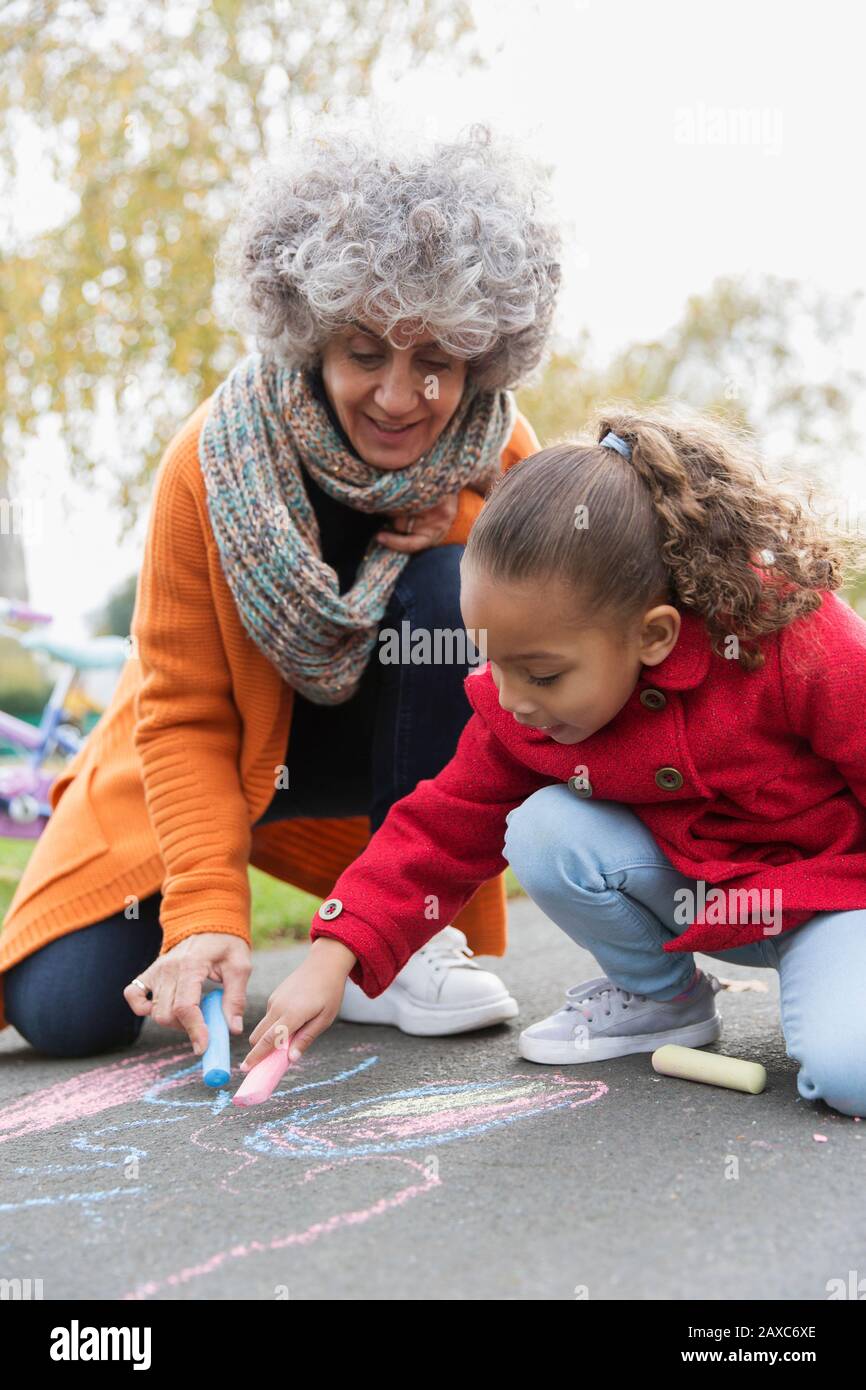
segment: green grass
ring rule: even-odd
[[[19,878],[32,852],[35,841],[16,840],[0,838],[0,921],[5,915]]]
[[[311,919],[322,900],[250,866],[249,873],[252,897],[252,936],[254,948],[282,945],[308,938]]]
[[[276,946],[307,939],[312,916],[322,900],[251,867],[249,871],[252,897],[252,935],[254,948]],[[5,915],[19,879],[36,842],[0,838],[0,920]],[[505,875],[508,897],[521,895],[523,891],[509,867]]]

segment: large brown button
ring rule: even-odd
[[[573,775],[568,780],[567,786],[579,796],[586,798],[591,797],[593,793],[588,777]]]
[[[658,770],[655,775],[655,782],[662,789],[672,791],[677,790],[683,786],[684,780],[682,774],[675,767],[663,767]]]
[[[663,692],[655,688],[645,688],[640,694],[640,702],[648,709],[656,710],[664,708],[667,702],[666,697]]]

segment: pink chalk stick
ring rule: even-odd
[[[278,1047],[253,1067],[232,1099],[232,1104],[243,1107],[257,1105],[269,1098],[281,1079],[289,1065],[288,1044],[284,1047]]]

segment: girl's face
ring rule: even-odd
[[[642,665],[656,666],[671,652],[680,632],[680,614],[665,602],[650,608],[625,631],[580,622],[580,601],[571,587],[555,578],[507,584],[484,575],[464,563],[461,567],[461,610],[465,627],[489,660],[501,707],[510,712],[519,724],[544,730],[559,744],[575,744],[588,738],[616,717],[635,689]]]
[[[466,374],[466,361],[449,355],[429,336],[409,346],[392,347],[371,324],[356,324],[330,337],[322,356],[322,376],[326,390],[342,426],[360,456],[371,466],[396,471],[416,461],[430,449],[456,410],[463,391]],[[400,336],[405,337],[412,325],[406,324]]]

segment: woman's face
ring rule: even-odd
[[[375,331],[375,325],[356,323],[330,337],[322,355],[322,375],[325,388],[341,424],[358,454],[372,466],[393,471],[409,466],[429,450],[454,413],[462,395],[466,374],[466,361],[447,354],[430,336],[405,346],[393,347]],[[400,337],[396,329],[392,335],[399,342],[412,328],[406,324]]]

